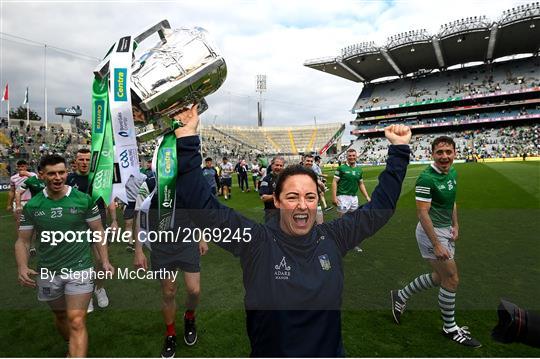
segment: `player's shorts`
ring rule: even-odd
[[[433,246],[429,238],[420,223],[418,223],[416,229],[416,237],[420,252],[423,258],[428,259],[438,259],[434,254]],[[437,228],[435,227],[434,229],[438,239],[441,244],[449,251],[450,255],[450,259],[454,259],[455,249],[455,243],[452,239],[452,227],[445,227]]]
[[[124,219],[133,219],[135,214],[136,201],[129,201],[124,210],[123,216],[124,214]]]
[[[351,212],[357,209],[358,207],[358,197],[356,196],[344,195],[338,195],[337,198],[338,204],[337,211],[340,213],[346,213]]]
[[[231,187],[232,185],[232,178],[222,178],[221,181],[221,185],[224,186]]]
[[[200,256],[198,243],[192,242],[190,243],[186,243],[170,245],[169,247],[165,244],[156,245],[156,243],[151,243],[151,267],[152,271],[158,271],[161,269],[169,271],[177,270],[178,269],[184,272],[191,273],[200,273]]]
[[[65,271],[64,273],[57,272],[54,276],[52,274],[48,275],[46,274],[37,278],[38,295],[37,296],[39,301],[44,301],[44,302],[56,300],[64,295],[75,295],[92,293],[94,289],[93,272],[93,268],[88,268],[88,269],[70,272]]]

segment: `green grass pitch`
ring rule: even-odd
[[[440,335],[442,326],[437,307],[437,290],[420,293],[411,300],[399,326],[393,323],[389,305],[389,290],[402,287],[417,275],[429,271],[429,267],[420,257],[414,236],[416,221],[414,191],[415,178],[425,166],[409,166],[396,214],[379,233],[362,244],[364,253],[350,252],[344,260],[345,286],[343,297],[343,336],[347,357],[540,357],[540,350],[520,344],[505,345],[493,341],[489,335],[497,320],[496,309],[500,297],[507,298],[526,309],[540,310],[540,162],[512,162],[508,163],[457,164],[460,231],[456,257],[460,273],[460,285],[457,297],[457,320],[459,325],[468,325],[474,336],[483,343],[483,347],[475,350],[461,347]],[[113,280],[106,283],[111,305],[105,309],[98,309],[88,317],[89,341],[89,357],[156,357],[161,350],[164,328],[160,312],[160,298],[159,283],[149,280]],[[0,357],[59,357],[65,355],[65,347],[53,324],[53,317],[46,306],[37,302],[35,290],[19,287],[13,249],[16,236],[13,219],[5,210],[7,194],[0,195],[0,281],[2,285],[0,296]],[[214,245],[210,245],[210,251],[202,260],[202,292],[198,315],[199,342],[192,348],[179,343],[176,356],[197,357],[244,357],[249,355],[249,345],[245,329],[241,272],[238,260]],[[236,186],[232,200],[225,203],[254,219],[262,220],[262,204],[255,193],[241,193]],[[113,244],[110,249],[112,264],[118,267],[131,266],[132,256],[122,244]],[[382,167],[365,168],[365,178],[368,191],[372,192]],[[183,309],[184,293],[181,285],[178,297],[179,310]],[[335,210],[324,215],[326,220],[335,218]],[[182,331],[181,313],[177,318],[178,330]],[[330,192],[326,192],[327,199],[330,204]]]

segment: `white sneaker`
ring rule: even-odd
[[[358,246],[357,245],[354,249],[356,250],[354,251],[361,253],[359,252],[363,252],[363,249]]]
[[[93,298],[91,298],[89,304],[88,303],[87,313],[90,313],[94,311],[93,300]]]
[[[109,300],[106,293],[105,288],[100,288],[102,289],[96,289],[95,292],[97,300],[97,303],[100,308],[104,308],[108,306],[109,304]]]

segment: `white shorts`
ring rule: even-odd
[[[93,268],[88,268],[88,269],[66,273],[57,273],[54,275],[44,275],[42,278],[41,274],[37,279],[38,293],[38,300],[46,302],[55,300],[65,295],[74,295],[92,293],[94,288],[94,279]]]
[[[345,213],[352,212],[358,208],[358,197],[356,196],[344,195],[338,195],[337,198],[338,204],[337,211],[340,213]]]
[[[425,232],[421,224],[418,222],[416,229],[416,237],[420,252],[423,258],[428,259],[438,259],[434,254],[433,246],[429,238]],[[439,228],[434,228],[435,232],[440,243],[449,251],[450,255],[450,259],[454,259],[455,249],[455,243],[452,239],[452,227],[443,227]]]

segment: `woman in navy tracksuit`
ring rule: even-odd
[[[220,228],[223,235],[230,231],[237,234],[236,238],[229,237],[229,242],[217,242],[219,246],[239,257],[241,262],[245,292],[245,305],[247,316],[247,330],[251,345],[251,356],[260,357],[329,357],[344,356],[341,334],[341,306],[343,287],[342,257],[350,250],[381,228],[391,217],[396,207],[409,159],[410,150],[408,145],[411,135],[410,128],[400,125],[391,126],[384,130],[386,136],[392,144],[389,149],[386,169],[379,175],[379,183],[371,197],[371,201],[353,212],[331,222],[315,225],[316,212],[318,200],[316,176],[311,171],[298,166],[291,166],[281,172],[276,186],[275,203],[281,214],[266,224],[260,224],[219,203],[202,177],[200,146],[199,138],[196,133],[198,122],[197,105],[177,116],[185,125],[176,130],[178,161],[177,200],[181,206],[189,210],[191,218],[199,228]]]

